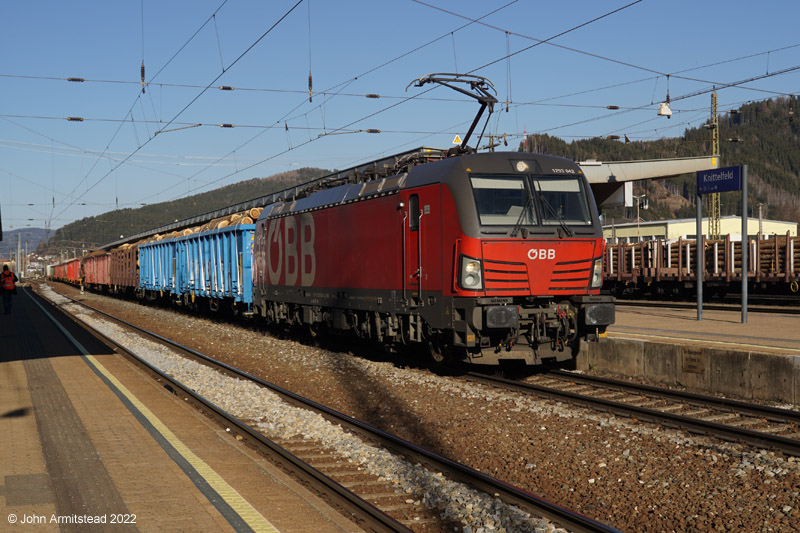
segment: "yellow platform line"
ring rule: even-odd
[[[85,355],[86,360],[95,367],[97,371],[101,373],[128,399],[164,438],[198,473],[255,532],[278,533],[277,529],[256,510],[233,488],[205,462],[196,455],[153,413],[137,398],[92,355]]]
[[[141,402],[67,331],[43,305],[27,295],[81,353],[84,359],[94,370],[100,376],[117,388],[118,395],[122,394],[125,398],[152,426],[198,474],[213,489],[250,529],[257,532],[274,533],[280,532],[207,464],[197,456]]]

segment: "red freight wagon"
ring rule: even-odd
[[[76,258],[61,263],[54,266],[53,276],[56,280],[73,284],[80,284],[81,280],[80,270],[81,268],[81,258]]]
[[[139,281],[138,250],[138,245],[125,244],[111,251],[110,268],[110,284],[112,289],[116,292],[122,292],[133,291],[138,287]]]
[[[482,364],[496,364],[509,359],[537,365],[547,358],[568,359],[575,354],[580,339],[595,340],[614,319],[613,297],[600,294],[604,240],[591,190],[579,167],[567,159],[528,153],[490,153],[449,156],[446,151],[422,148],[318,179],[300,190],[290,190],[264,209],[256,224],[255,310],[270,321],[305,326],[314,331],[320,329],[343,330],[384,343],[416,345],[430,351],[435,360],[451,358]]]
[[[108,287],[110,283],[110,262],[111,257],[109,253],[104,251],[96,251],[84,257],[83,262],[84,284],[90,288],[99,289],[103,287]]]

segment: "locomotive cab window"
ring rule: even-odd
[[[537,218],[530,200],[530,195],[525,177],[517,175],[473,175],[471,179],[472,188],[481,225],[514,225],[518,223],[529,225],[537,223]]]
[[[550,225],[564,223],[571,225],[579,225],[586,226],[592,223],[586,195],[578,179],[571,177],[549,177],[535,179],[535,188],[540,201],[540,205],[543,224]]]

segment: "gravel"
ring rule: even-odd
[[[541,400],[465,382],[456,376],[443,376],[390,360],[383,352],[357,348],[358,356],[340,351],[331,351],[272,336],[256,329],[258,322],[245,327],[86,293],[83,297],[92,305],[321,403],[592,518],[626,531],[800,531],[800,460],[772,452],[645,424],[547,400]],[[481,517],[477,524],[465,523],[465,532],[469,528],[520,530],[516,521],[490,523]],[[430,490],[424,483],[423,498],[435,498],[446,489]],[[467,509],[464,501],[451,501],[454,511]],[[58,290],[77,295],[76,290],[58,285]]]

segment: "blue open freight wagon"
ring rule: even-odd
[[[202,301],[207,301],[210,309],[215,311],[224,306],[236,313],[250,313],[253,299],[252,274],[255,224],[242,224],[163,240],[140,245],[140,290],[147,296],[168,295],[183,305],[196,305]]]

